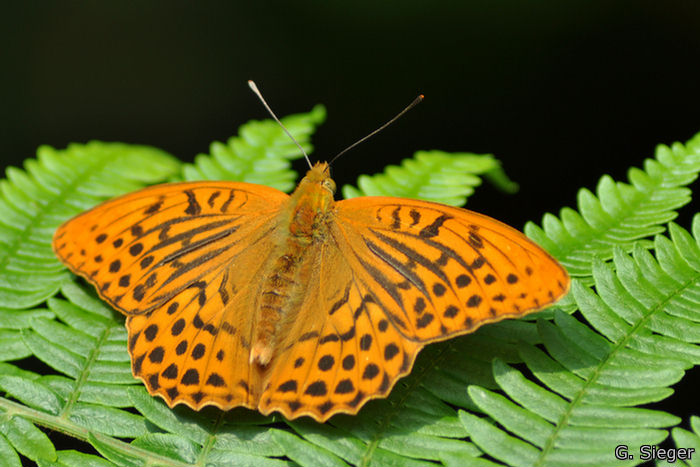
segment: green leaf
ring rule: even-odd
[[[600,178],[595,197],[588,189],[580,189],[578,199],[579,213],[566,207],[560,211],[560,219],[548,213],[544,216],[542,228],[530,222],[525,227],[525,233],[559,260],[573,276],[588,277],[592,274],[591,266],[594,256],[603,260],[611,259],[615,245],[629,253],[635,245],[652,246],[647,242],[639,242],[647,237],[664,231],[663,224],[677,217],[676,210],[691,201],[691,191],[685,187],[696,179],[700,170],[700,136],[696,136],[685,145],[676,143],[669,147],[661,145],[657,147],[655,159],[646,159],[643,170],[631,168],[628,175],[630,184],[615,181],[607,175]]]
[[[16,330],[28,328],[31,326],[31,321],[35,318],[42,318],[51,319],[55,316],[51,311],[44,309],[35,309],[31,310],[0,310],[0,329],[11,329]],[[12,334],[15,340],[17,340],[16,334]]]
[[[19,360],[31,356],[32,352],[24,343],[21,339],[21,335],[20,331],[0,329],[0,361],[4,361]]]
[[[201,154],[196,157],[194,164],[184,164],[181,179],[188,181],[205,180],[223,180],[242,181],[270,186],[286,192],[294,188],[295,173],[290,169],[291,165],[290,161],[303,156],[296,145],[273,119],[259,121],[251,121],[239,127],[239,135],[231,138],[225,143],[215,142],[211,144],[210,155]],[[309,154],[312,150],[309,139],[315,128],[325,120],[325,108],[318,104],[310,112],[283,117],[281,121],[290,132]]]
[[[24,342],[27,346],[37,358],[53,368],[73,378],[77,378],[85,364],[84,358],[60,346],[48,341],[37,333],[32,331],[23,331],[22,336]]]
[[[30,422],[19,416],[14,416],[7,418],[3,417],[0,421],[0,431],[17,452],[30,459],[36,461],[40,459],[54,460],[56,456],[55,448],[47,436]]]
[[[206,418],[197,416],[191,412],[174,411],[170,409],[161,401],[151,396],[141,387],[129,388],[129,396],[135,407],[148,420],[155,425],[169,432],[180,435],[188,439],[199,443],[204,444],[211,435],[210,430],[205,428],[207,423]]]
[[[675,462],[669,465],[676,466],[681,466],[696,467],[700,466],[700,456],[697,454],[700,453],[700,417],[692,416],[690,419],[691,431],[676,427],[672,431],[672,435],[678,457],[682,456],[684,459]]]
[[[4,435],[0,434],[0,467],[22,467],[21,461],[19,456],[13,447]]]
[[[387,166],[384,173],[371,176],[362,175],[358,179],[359,189],[348,185],[343,186],[343,194],[346,199],[362,196],[391,196],[427,200],[455,206],[462,206],[473,192],[475,187],[481,184],[480,175],[489,176],[490,180],[504,191],[513,192],[517,191],[517,185],[508,179],[499,162],[491,155],[479,155],[468,153],[448,153],[441,151],[419,151],[410,159],[404,159],[400,166]]]
[[[485,420],[463,411],[460,411],[459,416],[460,420],[469,434],[470,438],[482,449],[487,453],[504,461],[513,466],[531,466],[537,458],[539,451],[532,446],[514,437],[509,436]]]
[[[149,433],[135,439],[132,444],[145,450],[167,457],[187,463],[195,463],[200,449],[194,442],[187,440],[175,435],[164,433]]]
[[[101,454],[108,460],[121,467],[146,467],[151,459],[144,457],[142,452],[120,448],[108,438],[106,438],[89,433],[88,438],[89,443]]]
[[[69,419],[74,423],[91,431],[119,437],[134,437],[144,435],[147,431],[147,427],[143,418],[119,409],[86,403],[79,403],[74,406],[70,412]]]
[[[91,142],[85,145],[74,144],[62,151],[45,146],[39,147],[37,159],[26,160],[25,171],[12,167],[7,169],[7,179],[0,181],[0,307],[18,309],[37,305],[57,292],[60,283],[70,276],[51,251],[51,240],[54,230],[61,222],[107,198],[143,187],[145,183],[164,181],[176,171],[177,163],[171,156],[154,148],[116,143]]]
[[[319,466],[340,467],[344,467],[348,465],[330,452],[325,450],[288,433],[280,430],[274,430],[272,434],[272,439],[282,447],[286,455],[300,465],[312,467]]]
[[[73,450],[68,450],[64,451],[58,451],[56,461],[49,461],[41,459],[36,463],[40,467],[74,467],[78,466],[83,467],[113,467],[114,464],[100,457],[94,455],[81,453]]]
[[[39,383],[20,376],[0,375],[0,388],[8,394],[30,407],[45,411],[56,415],[60,412],[62,405],[57,396],[48,388]]]

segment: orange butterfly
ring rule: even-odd
[[[133,374],[144,382],[150,393],[160,395],[170,407],[182,402],[195,410],[210,404],[225,410],[241,405],[268,414],[277,410],[290,419],[306,415],[323,422],[336,413],[356,413],[367,400],[387,395],[400,377],[409,373],[419,350],[427,344],[475,331],[482,324],[520,316],[552,304],[569,290],[568,274],[552,257],[516,230],[481,214],[435,203],[391,197],[362,197],[336,202],[328,164],[319,162],[311,169],[291,196],[266,186],[237,182],[197,182],[158,185],[111,200],[64,223],[56,232],[52,244],[58,257],[72,270],[95,285],[101,297],[126,316]]]
[[[356,413],[367,400],[387,395],[399,377],[409,373],[417,353],[425,344],[472,332],[482,324],[537,311],[566,294],[570,282],[564,269],[544,251],[519,232],[495,220],[467,210],[423,201],[384,197],[363,197],[335,202],[327,163],[318,163],[305,177],[291,196],[266,186],[235,182],[202,182],[167,184],[148,188],[107,202],[68,221],[57,230],[53,243],[57,255],[69,268],[95,285],[101,297],[126,315],[133,374],[171,406],[181,402],[195,409],[211,404],[225,410],[241,405],[267,413],[277,410],[290,419],[306,414],[321,422],[337,412]]]

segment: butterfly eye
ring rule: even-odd
[[[335,194],[336,190],[336,186],[335,182],[332,179],[328,178],[324,180],[323,179],[322,185],[327,189],[333,194]]]

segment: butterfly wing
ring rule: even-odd
[[[311,253],[320,259],[310,274],[308,292],[292,327],[278,347],[280,351],[274,362],[259,407],[262,414],[278,411],[291,418],[308,415],[319,421],[324,421],[336,413],[355,413],[369,399],[387,395],[398,378],[410,371],[417,352],[422,345],[403,337],[394,326],[390,325],[382,310],[373,300],[372,290],[358,275],[332,237]]]
[[[71,269],[95,285],[101,297],[128,316],[129,347],[134,375],[143,380],[151,393],[160,394],[171,406],[181,401],[194,408],[209,404],[225,407],[240,405],[256,408],[257,399],[247,388],[255,382],[256,374],[251,370],[248,357],[256,290],[252,285],[260,268],[267,264],[266,255],[272,255],[280,226],[276,218],[289,196],[277,190],[258,185],[228,182],[198,182],[161,185],[136,192],[104,203],[68,221],[57,230],[53,243],[56,253]]]
[[[214,267],[223,268],[226,262],[266,234],[265,227],[278,212],[289,196],[277,190],[259,185],[229,182],[196,182],[158,185],[108,201],[70,220],[59,227],[54,235],[53,246],[58,257],[74,272],[83,276],[96,286],[101,297],[127,315],[147,313],[169,301],[175,295],[194,283]]]
[[[277,409],[290,418],[305,414],[322,421],[336,413],[356,413],[367,400],[386,395],[398,379],[409,372],[418,352],[426,343],[473,331],[482,324],[510,317],[518,317],[551,304],[567,292],[569,281],[566,271],[545,252],[519,232],[495,220],[467,210],[421,201],[378,197],[347,200],[337,203],[336,216],[322,245],[310,254],[320,258],[308,282],[313,284],[301,308],[308,311],[298,319],[283,348],[259,405],[264,414]]]
[[[492,218],[467,210],[424,201],[379,197],[348,199],[339,203],[336,237],[346,239],[337,242],[359,279],[370,286],[374,298],[392,324],[407,338],[424,343],[437,341],[475,330],[480,325],[510,317],[519,317],[550,305],[567,293],[569,285],[568,273],[550,255],[518,231]]]

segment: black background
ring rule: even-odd
[[[0,78],[1,166],[18,165],[43,143],[58,147],[94,139],[155,145],[188,162],[215,140],[224,141],[246,120],[267,116],[245,82],[254,78],[279,115],[309,110],[316,103],[326,104],[329,118],[313,138],[316,148],[312,157],[326,160],[394,115],[421,92],[427,100],[390,128],[334,163],[334,177],[339,185],[354,182],[360,173],[373,173],[422,149],[495,153],[522,191],[513,197],[487,187],[478,191],[468,206],[521,228],[526,220],[540,221],[543,213],[574,205],[578,187],[593,188],[603,173],[625,181],[627,169],[653,155],[655,144],[686,140],[700,130],[700,10],[696,1],[462,1],[448,2],[427,1],[378,2],[181,2],[25,2],[3,6],[0,22],[2,73]],[[679,395],[665,402],[664,408],[684,417],[698,412],[691,398],[697,376],[685,379]],[[688,228],[694,208],[686,208],[678,221]]]

